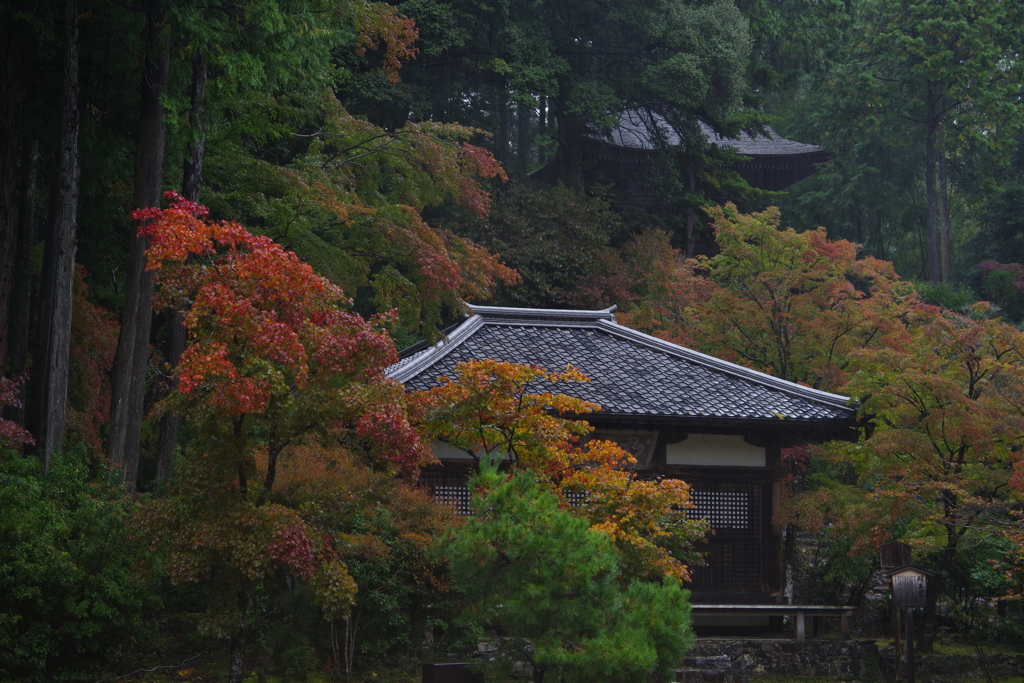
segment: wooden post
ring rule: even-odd
[[[913,607],[905,607],[906,649],[907,656],[906,679],[907,683],[914,683],[915,679],[914,654],[914,639],[913,616]]]
[[[795,623],[795,638],[796,642],[805,642],[805,619],[804,610],[800,610],[796,610]]]
[[[895,636],[895,657],[896,681],[901,683],[902,679],[902,653],[900,613],[900,608],[894,606]]]

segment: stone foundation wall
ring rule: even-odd
[[[872,678],[878,662],[878,650],[873,642],[814,640],[801,643],[789,640],[762,640],[740,641],[703,639],[696,641],[694,648],[684,661],[683,668],[677,671],[677,681],[688,683],[747,683],[752,678],[767,676],[816,676],[849,679]]]
[[[786,640],[756,640],[743,641],[700,639],[677,672],[676,682],[685,683],[748,683],[762,677],[818,677],[854,681],[893,681],[895,670],[894,652],[889,648],[880,651],[873,641],[856,641],[812,640],[801,644]],[[1020,678],[1024,672],[1024,656],[1002,655],[971,656],[967,655],[918,655],[916,673],[917,683],[936,683],[959,678],[992,679]]]

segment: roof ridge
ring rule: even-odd
[[[594,321],[605,320],[614,323],[615,319],[614,313],[617,309],[617,305],[613,305],[605,309],[596,310],[552,309],[488,306],[465,304],[471,313],[486,319],[557,320]]]

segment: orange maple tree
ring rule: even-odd
[[[134,220],[151,221],[139,230],[149,237],[148,265],[158,286],[156,305],[167,306],[183,300],[192,303],[184,319],[189,343],[177,368],[178,388],[157,410],[175,410],[186,419],[193,434],[167,497],[146,501],[139,509],[135,526],[164,560],[164,567],[174,582],[214,580],[224,598],[211,609],[211,629],[232,636],[233,652],[243,650],[246,614],[253,587],[282,567],[311,586],[318,602],[327,612],[343,614],[353,603],[356,587],[330,536],[292,507],[275,500],[272,495],[279,468],[288,465],[287,448],[325,448],[333,444],[362,454],[386,468],[412,474],[429,456],[406,417],[402,386],[385,378],[382,370],[398,358],[385,326],[387,315],[366,319],[345,309],[351,304],[341,290],[268,238],[254,235],[235,222],[205,220],[206,209],[171,192],[169,209],[150,208],[134,212]]]
[[[585,375],[570,366],[560,372],[549,372],[541,367],[484,360],[458,364],[456,377],[442,378],[441,386],[413,394],[410,399],[428,434],[478,458],[506,457],[513,471],[526,470],[536,473],[559,496],[563,507],[587,518],[593,528],[611,537],[619,552],[624,576],[658,578],[669,575],[684,581],[689,575],[687,564],[699,560],[690,545],[704,535],[704,524],[687,518],[686,509],[691,506],[689,485],[676,479],[640,479],[632,466],[636,460],[612,441],[584,439],[594,428],[578,417],[600,411],[599,405],[558,392],[558,384],[589,381]]]
[[[719,251],[715,256],[686,259],[669,245],[667,234],[654,232],[640,236],[624,249],[622,257],[609,257],[606,275],[589,278],[585,283],[588,303],[599,304],[626,302],[618,316],[623,323],[662,338],[786,379],[830,391],[842,391],[849,379],[849,367],[856,349],[883,346],[901,334],[901,316],[906,307],[920,301],[911,283],[900,279],[890,263],[872,258],[857,258],[857,245],[844,240],[829,240],[824,228],[800,233],[781,226],[781,215],[775,206],[759,213],[741,214],[733,204],[706,209],[714,229]]]
[[[619,292],[627,302],[617,319],[648,332],[790,380],[858,398],[866,429],[860,441],[784,452],[789,495],[775,521],[819,533],[823,545],[838,548],[837,562],[877,556],[878,543],[904,539],[917,549],[917,559],[950,576],[964,549],[985,535],[1004,534],[1019,542],[1013,511],[1021,507],[1024,482],[1024,335],[1013,326],[995,318],[983,302],[965,314],[925,305],[910,282],[900,279],[889,262],[858,257],[858,246],[843,240],[828,240],[824,229],[801,232],[783,227],[777,208],[747,215],[730,205],[709,209],[720,251],[710,258],[683,259],[658,232],[639,237],[612,263],[607,276],[587,281],[592,304],[612,303],[601,297]],[[933,582],[933,599],[951,584],[939,577]],[[870,561],[856,568],[870,573]],[[862,580],[850,574],[850,586]]]

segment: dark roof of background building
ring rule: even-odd
[[[461,362],[485,359],[542,366],[549,371],[562,371],[569,363],[589,377],[591,382],[559,384],[561,392],[599,404],[603,416],[651,417],[661,419],[801,421],[849,422],[855,419],[856,408],[849,405],[849,398],[792,383],[682,347],[617,324],[613,308],[596,311],[529,309],[469,306],[472,315],[458,326],[449,330],[446,339],[432,346],[421,343],[402,352],[402,359],[388,369],[388,376],[404,383],[408,390],[425,390],[437,385],[439,376],[455,376],[455,365]]]
[[[621,147],[653,150],[663,146],[676,146],[681,144],[680,136],[672,126],[661,116],[638,110],[627,110],[620,115],[618,127],[612,130],[607,137],[610,142]],[[817,153],[823,152],[822,148],[816,145],[803,143],[784,138],[769,126],[765,126],[767,135],[751,135],[743,131],[738,138],[722,138],[705,122],[699,122],[700,129],[709,143],[731,148],[746,156],[784,156]]]

